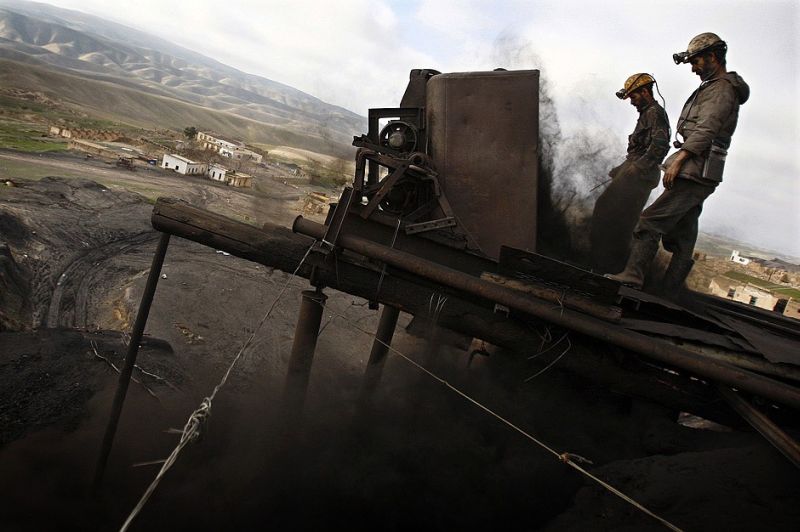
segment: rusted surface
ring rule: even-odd
[[[565,328],[630,350],[666,364],[678,367],[700,376],[747,391],[800,410],[800,389],[750,372],[722,362],[702,359],[693,353],[678,347],[602,321],[596,318],[537,299],[517,291],[493,284],[438,264],[379,245],[354,235],[341,235],[340,240],[342,247],[463,293],[486,300],[495,302]],[[299,218],[295,221],[294,230],[318,239],[324,234],[324,226]]]
[[[617,327],[597,319],[503,287],[493,286],[471,275],[416,258],[415,262],[438,273],[435,278],[404,269],[405,263],[395,268],[398,251],[370,242],[360,242],[355,251],[365,256],[366,248],[376,247],[381,251],[372,256],[387,263],[390,267],[381,283],[380,268],[351,266],[336,256],[314,262],[312,256],[298,274],[308,278],[311,274],[311,263],[317,264],[319,281],[329,286],[372,300],[377,300],[413,314],[426,311],[431,292],[444,289],[464,296],[452,295],[450,301],[472,311],[473,317],[468,319],[469,312],[462,310],[450,316],[447,312],[442,313],[443,325],[468,334],[479,331],[486,340],[522,350],[532,341],[525,334],[525,325],[512,326],[513,320],[502,319],[499,323],[492,314],[490,301],[496,301],[546,321],[627,349],[711,380],[716,380],[796,408],[800,405],[800,392],[794,387],[735,368],[727,364],[706,360],[701,356],[643,335]],[[175,200],[159,200],[154,210],[153,224],[157,229],[190,239],[269,266],[292,272],[312,241],[292,234],[287,228],[273,227],[263,230],[204,211]],[[321,238],[325,232],[325,226],[306,221],[299,222],[306,225],[305,232],[314,238]],[[475,291],[454,285],[453,278],[469,284],[480,283]],[[353,249],[351,239],[364,240],[343,234],[343,247]],[[497,332],[511,326],[514,332]]]
[[[699,381],[693,381],[632,359],[620,365],[614,348],[602,342],[583,349],[577,341],[570,353],[559,361],[557,368],[574,373],[621,393],[643,398],[722,423],[734,426],[737,422],[728,409],[720,405],[713,391]],[[280,226],[256,227],[223,217],[177,200],[161,198],[156,204],[152,218],[153,226],[160,230],[290,273],[295,270],[313,240]],[[382,302],[414,315],[428,312],[431,296],[444,288],[389,266],[382,280],[380,269],[343,255],[312,253],[298,272],[299,276],[310,278],[313,264],[317,266],[315,277],[319,283],[367,299],[374,299],[377,295]],[[527,322],[493,312],[493,306],[471,296],[451,295],[439,314],[438,323],[442,326],[524,354],[541,340],[538,332]],[[475,257],[479,264],[468,267],[479,270],[486,259]]]
[[[511,278],[501,275],[484,272],[481,276],[482,279],[504,286],[527,293],[560,306],[580,311],[589,315],[611,322],[620,322],[622,312],[619,307],[602,303],[564,289],[560,289],[539,283]]]
[[[286,379],[284,393],[284,406],[290,417],[298,415],[302,412],[308,386],[322,316],[327,296],[320,291],[306,290],[301,293],[301,304],[296,326]]]
[[[539,72],[535,70],[440,74],[433,77],[427,83],[427,123],[431,154],[443,190],[461,227],[474,237],[483,252],[492,259],[498,259],[501,244],[532,251],[536,250],[539,111]]]

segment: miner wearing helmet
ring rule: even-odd
[[[606,272],[618,272],[625,266],[630,248],[631,236],[640,214],[652,190],[658,185],[660,174],[658,167],[669,149],[669,123],[664,109],[653,97],[654,78],[648,73],[637,73],[630,76],[615,95],[622,100],[629,100],[639,113],[634,131],[628,138],[627,157],[621,164],[610,171],[611,182],[607,189],[598,197],[594,209],[590,236],[594,268]]]
[[[737,73],[727,71],[726,60],[727,44],[714,33],[703,33],[690,40],[687,50],[673,55],[676,64],[689,63],[693,73],[700,77],[701,83],[684,104],[676,129],[683,139],[674,143],[678,151],[669,156],[662,166],[664,191],[651,206],[643,211],[634,231],[632,248],[626,267],[620,274],[610,277],[630,286],[642,287],[645,271],[657,252],[660,240],[665,249],[672,253],[671,261],[665,273],[662,288],[665,293],[674,293],[682,287],[694,263],[692,256],[698,232],[698,221],[704,201],[711,195],[722,180],[724,162],[737,124],[740,105],[745,103],[749,96],[749,87]]]

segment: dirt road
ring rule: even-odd
[[[87,317],[91,308],[89,300],[98,287],[109,281],[113,281],[113,275],[119,276],[119,272],[105,263],[116,259],[118,255],[130,255],[152,247],[159,236],[150,232],[146,232],[119,239],[87,250],[65,267],[58,279],[50,299],[49,307],[44,325],[48,328],[68,327],[84,329],[93,324],[87,322]],[[108,279],[111,272],[112,279]]]
[[[88,159],[77,153],[61,153],[31,154],[0,150],[0,179],[35,178],[49,175],[89,179],[101,184],[114,191],[138,193],[148,200],[153,201],[160,196],[169,196],[179,198],[196,205],[257,225],[276,220],[287,223],[291,221],[296,203],[304,190],[267,177],[259,180],[260,193],[256,193],[249,189],[236,189],[200,176],[185,176],[153,166],[138,166],[135,172],[113,166],[112,162],[94,158]]]
[[[21,186],[5,188],[4,213],[9,225],[3,240],[13,239],[17,232],[22,240],[18,244],[19,263],[31,278],[32,326],[93,326],[85,320],[92,284],[114,283],[114,272],[108,280],[108,269],[104,264],[121,254],[134,255],[141,249],[149,250],[155,237],[149,223],[149,202],[161,196],[177,197],[193,204],[257,226],[267,222],[289,224],[298,212],[298,189],[265,178],[262,188],[270,193],[255,193],[248,189],[236,189],[199,177],[184,176],[155,167],[142,167],[133,172],[115,167],[98,159],[87,159],[75,154],[28,154],[0,151],[0,178]],[[40,175],[50,173],[72,176],[52,179]],[[26,182],[24,175],[41,176],[39,181]],[[133,274],[121,266],[123,275]],[[103,304],[93,298],[91,305]]]

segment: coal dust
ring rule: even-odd
[[[539,106],[538,229],[537,240],[540,253],[574,263],[589,265],[589,245],[588,236],[593,206],[608,180],[608,171],[622,161],[625,152],[622,145],[608,130],[580,126],[565,133],[558,111],[554,87],[541,58],[532,43],[511,32],[503,32],[496,38],[492,54],[493,63],[508,69],[540,69]],[[581,108],[582,123],[591,124],[597,123],[589,105]]]
[[[471,530],[493,528],[500,522],[508,530],[538,529],[565,509],[584,480],[557,459],[395,354],[389,356],[381,384],[368,402],[358,400],[362,375],[343,370],[322,344],[304,410],[287,414],[281,402],[284,375],[273,375],[258,383],[238,378],[236,372],[216,398],[198,439],[186,447],[135,521],[132,530],[241,530],[272,528],[298,530],[346,528],[360,530],[454,529]],[[133,383],[102,488],[94,497],[89,489],[115,384],[108,382],[88,403],[86,416],[69,426],[32,432],[0,449],[1,494],[4,530],[102,530],[119,528],[179,438],[165,430],[181,427],[203,397],[200,392],[172,393],[157,387],[158,401]],[[437,348],[437,361],[429,367],[441,377],[528,429],[558,434],[556,444],[564,445],[566,434],[548,409],[532,414],[533,404],[545,396],[567,398],[562,381],[544,376],[533,389],[519,391],[519,377],[499,385],[497,366],[480,359],[467,368],[464,350],[443,345]],[[426,341],[403,335],[395,346],[421,362],[430,351]],[[336,322],[325,329],[321,338],[337,329]],[[580,408],[563,403],[564,411]],[[581,437],[571,443],[584,447]]]

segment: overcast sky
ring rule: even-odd
[[[739,127],[733,139],[722,185],[706,202],[700,230],[721,233],[800,257],[800,86],[800,0],[638,1],[595,2],[574,0],[482,1],[454,0],[341,0],[337,1],[201,0],[47,0],[49,4],[94,14],[156,35],[247,72],[282,82],[366,116],[368,108],[398,105],[411,68],[432,68],[445,72],[491,69],[496,67],[541,69],[553,92],[566,137],[585,131],[620,147],[622,157],[627,136],[636,121],[636,110],[613,95],[631,73],[644,71],[653,74],[659,82],[673,126],[682,105],[699,81],[688,65],[674,66],[671,53],[685,50],[690,38],[699,33],[713,30],[729,44],[728,68],[741,74],[751,87],[751,100],[741,108]]]

